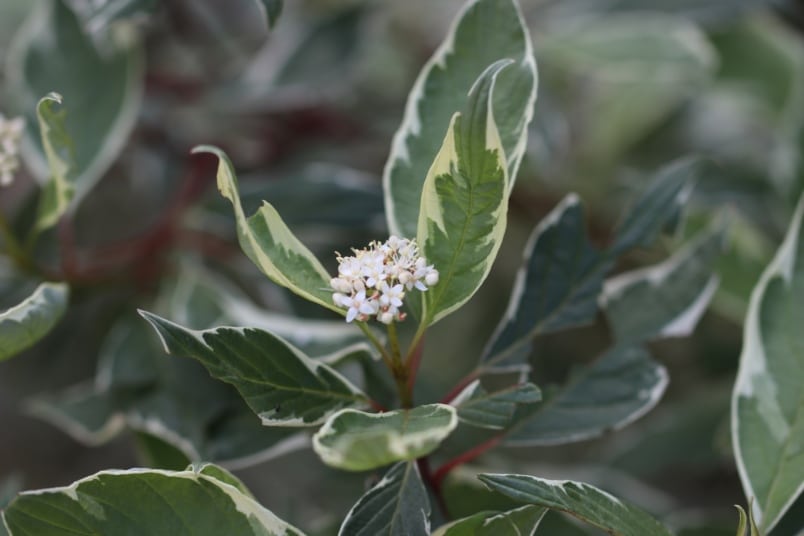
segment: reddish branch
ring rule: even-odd
[[[432,479],[435,489],[440,489],[442,483],[445,477],[454,469],[463,464],[468,463],[499,444],[503,440],[503,435],[497,435],[448,461],[438,468],[432,475]]]
[[[440,403],[448,404],[454,400],[465,388],[480,376],[480,369],[476,369],[463,378],[441,399]]]

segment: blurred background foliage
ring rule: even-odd
[[[73,294],[69,313],[47,340],[0,367],[0,506],[11,490],[61,485],[103,468],[142,465],[183,467],[189,452],[244,468],[277,443],[290,452],[239,472],[263,504],[301,529],[325,533],[337,524],[372,476],[340,474],[323,466],[299,441],[262,428],[228,387],[211,380],[194,361],[167,358],[134,310],[158,305],[168,318],[200,328],[216,323],[269,323],[273,313],[329,318],[267,282],[237,248],[230,210],[214,189],[214,159],[188,155],[194,145],[207,142],[225,148],[238,169],[247,211],[269,198],[296,233],[334,271],[334,252],[386,236],[380,176],[411,85],[464,0],[300,0],[286,3],[272,28],[254,0],[69,1],[49,19],[58,38],[40,39],[23,52],[34,10],[51,1],[4,0],[0,5],[0,113],[32,115],[34,102],[50,90],[63,92],[70,120],[108,161],[88,184],[72,219],[44,237],[36,252],[40,262],[71,283]],[[511,201],[508,235],[491,277],[471,303],[432,332],[417,395],[421,401],[436,400],[472,364],[503,310],[528,231],[569,191],[577,191],[586,204],[594,242],[605,246],[624,205],[642,189],[651,171],[677,157],[694,153],[708,159],[708,168],[690,200],[687,232],[700,227],[721,207],[731,208],[731,246],[718,265],[721,288],[693,338],[652,344],[652,351],[671,372],[671,388],[656,410],[623,432],[568,447],[497,450],[478,461],[549,477],[580,478],[632,500],[694,534],[734,534],[733,504],[745,504],[729,445],[728,404],[741,344],[741,326],[749,293],[783,234],[804,183],[804,2],[789,0],[521,0],[531,30],[540,74],[539,95],[527,153]],[[607,345],[603,320],[598,325],[541,339],[533,349],[534,381],[545,388]],[[38,170],[31,165],[0,197],[0,208],[21,229],[33,218]],[[455,516],[471,513],[485,493],[458,473],[447,482],[447,500]],[[6,266],[0,268],[0,310],[13,304],[34,286],[33,279]],[[657,261],[678,244],[670,239],[656,248],[629,254],[620,270]],[[556,534],[589,534],[552,514],[547,519]],[[792,534],[804,511],[801,500],[777,534]],[[92,46],[74,58],[59,44],[81,41]],[[120,102],[92,97],[117,92]],[[180,431],[173,439],[159,422]],[[86,426],[76,428],[71,412]]]

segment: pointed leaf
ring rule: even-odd
[[[703,163],[697,158],[685,158],[673,162],[660,169],[644,191],[631,206],[617,227],[615,240],[611,247],[610,254],[615,257],[632,248],[651,246],[665,229],[669,223],[677,220],[703,170]]]
[[[536,531],[547,510],[541,507],[529,505],[504,512],[480,512],[472,516],[461,519],[441,527],[432,536],[532,536]]]
[[[69,297],[69,290],[66,284],[60,283],[41,283],[30,296],[17,305],[5,311],[0,314],[0,361],[11,357],[31,346],[46,335],[54,327],[66,310]]]
[[[458,417],[462,422],[480,427],[494,429],[503,429],[511,422],[518,405],[523,404],[531,404],[541,401],[541,392],[536,385],[529,383],[520,384],[501,390],[489,393],[484,389],[478,379],[460,393],[451,403],[458,411]]]
[[[570,481],[554,481],[526,475],[504,474],[482,474],[477,477],[490,488],[516,500],[565,512],[601,529],[614,536],[672,536],[671,532],[648,514],[642,510],[622,501],[603,491],[588,484]]]
[[[527,126],[533,115],[537,81],[536,67],[529,35],[516,2],[512,0],[472,0],[458,16],[445,40],[423,68],[410,93],[402,123],[395,136],[383,178],[388,225],[392,234],[407,237],[415,236],[419,219],[420,201],[425,179],[454,113],[463,107],[466,96],[480,74],[491,64],[502,59],[511,59],[515,63],[499,76],[493,104],[493,112],[501,138],[502,153],[506,155],[510,191],[525,149]]]
[[[202,331],[189,330],[150,313],[140,312],[157,331],[168,353],[192,357],[200,361],[213,376],[235,386],[251,409],[259,415],[265,425],[278,426],[313,426],[321,423],[328,417],[342,408],[366,405],[366,397],[337,372],[326,365],[311,359],[280,338],[268,332],[251,328],[231,328],[223,327]]]
[[[737,465],[746,496],[754,499],[753,511],[761,529],[765,532],[770,531],[804,490],[804,340],[802,336],[802,320],[804,316],[804,198],[802,196],[784,241],[752,292],[743,335],[743,348],[732,400],[732,435]]]
[[[713,264],[725,246],[725,229],[718,223],[664,261],[656,265],[624,273],[606,281],[601,301],[615,338],[621,344],[634,343],[657,338],[687,336],[691,333],[707,307],[717,288],[718,278],[713,272]]]
[[[426,455],[435,450],[457,425],[457,416],[453,407],[441,404],[431,404],[408,410],[400,410],[377,414],[373,414],[350,409],[345,409],[332,416],[313,437],[313,448],[324,462],[334,467],[354,471],[368,470],[402,460],[412,460]]]
[[[63,0],[39,2],[16,36],[8,57],[7,76],[10,101],[16,112],[27,116],[29,129],[22,147],[22,156],[41,184],[47,184],[52,175],[64,173],[64,148],[67,137],[71,140],[74,161],[69,167],[67,179],[75,190],[69,208],[73,209],[108,169],[117,157],[136,121],[141,99],[143,79],[142,51],[134,41],[123,43],[114,42],[101,54],[75,15]],[[46,110],[38,110],[37,100],[55,90],[65,98],[67,116],[53,116]],[[63,208],[65,184],[55,184],[55,191],[45,194],[57,198],[56,211],[45,210],[47,217],[38,224],[44,229]],[[51,132],[38,133],[35,111],[41,114]],[[52,161],[51,149],[41,142],[49,139],[58,155],[59,162]]]
[[[301,535],[302,533],[277,517],[239,489],[221,477],[223,473],[210,475],[207,465],[201,472],[191,469],[183,471],[169,471],[141,469],[103,471],[78,481],[69,486],[21,493],[2,515],[11,535],[35,534],[42,536],[73,534],[167,534],[179,536],[190,536],[230,534],[264,536]]]
[[[580,441],[599,436],[608,431],[621,428],[640,417],[656,405],[668,384],[668,376],[665,368],[653,361],[642,347],[617,347],[607,352],[593,363],[578,371],[566,386],[539,405],[522,407],[515,418],[519,421],[507,436],[505,444],[512,446],[554,445]]]
[[[253,215],[247,218],[240,201],[237,180],[231,163],[225,153],[216,147],[200,146],[193,149],[193,153],[209,153],[218,157],[217,184],[222,195],[232,203],[236,218],[238,238],[242,249],[257,267],[274,282],[309,300],[341,314],[344,312],[333,304],[329,275],[321,264],[309,250],[301,243],[284,223],[272,205],[267,202]]]
[[[340,528],[339,536],[428,536],[430,524],[430,505],[428,496],[415,462],[403,462],[392,466],[384,476],[381,481],[364,494],[348,513]]]
[[[273,28],[277,22],[283,8],[283,0],[257,0],[257,3],[266,19],[267,24],[269,28]]]
[[[424,295],[424,324],[432,324],[458,308],[473,295],[487,276],[501,244],[506,224],[508,192],[508,178],[504,152],[494,119],[491,100],[497,74],[511,62],[502,60],[486,69],[471,89],[466,107],[452,118],[442,146],[427,174],[422,191],[418,225],[417,239],[428,262],[434,265],[440,275],[439,282]]]
[[[533,232],[525,248],[522,266],[517,274],[508,307],[489,344],[483,353],[484,367],[500,367],[515,361],[515,351],[532,338],[538,335],[585,324],[594,320],[598,307],[597,302],[606,273],[611,269],[613,262],[594,248],[587,238],[582,207],[576,195],[570,194],[540,222]]]
[[[63,100],[60,94],[51,93],[39,100],[37,107],[37,114],[44,151],[52,177],[44,186],[40,202],[36,225],[40,230],[49,228],[56,224],[60,218],[67,210],[75,192],[76,167],[72,140],[65,129],[66,110],[63,108],[58,111],[54,110],[54,105],[63,105]]]

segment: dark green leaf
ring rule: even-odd
[[[430,518],[430,505],[427,492],[422,482],[416,463],[411,461],[398,463],[390,468],[383,478],[364,495],[360,499],[348,513],[339,531],[339,536],[429,536]]]
[[[541,521],[547,510],[541,507],[533,506],[526,506],[504,512],[480,512],[467,518],[462,519],[441,527],[432,536],[531,536],[536,533]]]
[[[273,28],[277,22],[283,8],[283,0],[257,0],[257,3],[263,12],[269,28]]]
[[[671,532],[645,512],[614,497],[588,484],[569,481],[554,481],[526,475],[504,474],[482,474],[477,477],[490,488],[506,495],[516,500],[568,513],[615,536],[671,536]]]
[[[511,422],[518,405],[525,404],[531,404],[541,401],[541,393],[537,386],[531,383],[525,383],[489,393],[482,386],[477,379],[455,398],[451,403],[458,411],[458,416],[461,421],[479,427],[494,429],[503,429]]]
[[[259,415],[264,424],[276,426],[311,426],[319,424],[341,408],[366,405],[366,397],[333,369],[308,357],[280,338],[268,332],[251,328],[219,328],[202,331],[189,330],[150,313],[140,312],[158,332],[167,352],[199,359],[213,376],[235,386],[252,410]]]
[[[5,311],[0,314],[0,361],[9,358],[34,344],[48,333],[60,319],[66,309],[69,297],[69,289],[64,283],[42,283],[30,296],[17,305]]]

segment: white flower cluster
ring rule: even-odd
[[[19,167],[18,152],[21,138],[25,123],[22,117],[7,119],[0,113],[0,186],[9,186],[13,180],[13,176]]]
[[[400,311],[405,293],[415,288],[422,291],[438,283],[439,273],[432,265],[428,265],[424,257],[419,256],[419,250],[415,241],[392,236],[384,243],[373,241],[367,249],[353,250],[354,255],[345,257],[338,254],[338,277],[331,279],[331,286],[334,290],[333,300],[336,305],[347,309],[346,321],[350,323],[354,320],[365,321],[374,316],[382,323],[389,324],[395,320],[404,320],[406,314]]]

